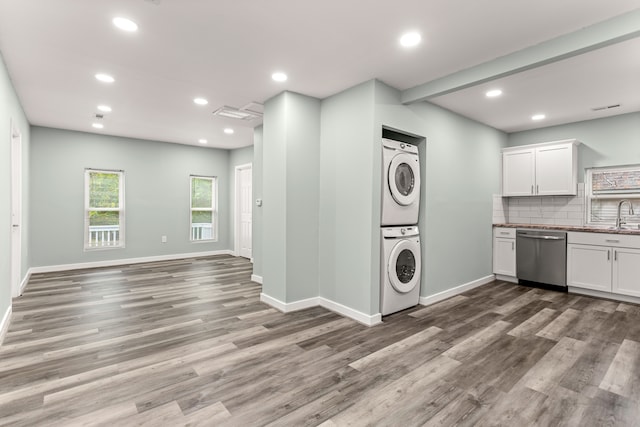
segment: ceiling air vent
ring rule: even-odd
[[[599,111],[616,108],[620,107],[620,104],[615,104],[613,105],[597,107],[592,108],[592,111]]]
[[[213,112],[213,114],[218,116],[240,120],[250,121],[256,119],[262,118],[262,105],[257,103],[251,103],[241,108],[237,108],[228,106],[224,106],[220,108]]]

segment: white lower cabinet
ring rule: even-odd
[[[568,286],[618,294],[640,297],[640,236],[635,236],[595,233],[568,233],[569,243],[567,247],[567,278]]]
[[[632,296],[640,297],[640,249],[620,248],[615,248],[613,255],[614,260],[613,267],[613,273],[612,292]]]
[[[497,275],[507,276],[515,279],[516,273],[516,259],[515,236],[515,229],[510,228],[494,227],[493,252],[493,272]]]
[[[567,281],[569,286],[608,292],[612,292],[612,280],[611,249],[608,247],[576,244],[568,244],[567,249]]]

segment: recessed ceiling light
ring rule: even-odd
[[[199,105],[207,105],[208,103],[208,101],[206,99],[202,98],[196,98],[192,101],[195,103]]]
[[[531,117],[532,120],[536,121],[545,119],[546,115],[544,114],[536,114]]]
[[[493,89],[495,90],[491,90],[487,91],[485,95],[488,97],[497,97],[501,95],[502,94],[502,90],[498,89]]]
[[[112,83],[116,80],[110,75],[101,73],[99,73],[95,75],[95,77],[96,79],[102,82],[108,83]]]
[[[207,139],[199,139],[198,142],[202,144],[207,144],[208,140],[207,142]]]
[[[421,35],[417,32],[408,32],[403,35],[400,39],[400,44],[404,47],[411,47],[415,46],[419,44],[421,40]]]
[[[107,74],[99,73],[95,75],[95,77],[96,79],[102,82],[108,83],[112,83],[116,80],[111,76]]]
[[[124,31],[130,32],[134,32],[138,30],[138,25],[134,22],[126,18],[120,17],[116,17],[112,21],[115,26]]]
[[[281,72],[276,72],[271,75],[273,80],[279,82],[283,82],[287,80],[288,78],[288,77],[285,73]]]
[[[104,127],[105,126],[101,123],[94,123],[93,122],[92,127],[98,129],[103,129]]]
[[[99,111],[106,112],[111,112],[112,110],[112,108],[106,105],[98,105],[97,108]]]
[[[231,128],[225,128],[224,131],[224,133],[229,134],[233,134],[234,132],[235,131]]]

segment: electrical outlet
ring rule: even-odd
[[[163,243],[167,243],[167,237],[168,236],[164,235],[162,236],[161,237],[161,242]]]

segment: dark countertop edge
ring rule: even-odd
[[[493,227],[514,228],[539,229],[542,230],[555,230],[573,232],[586,232],[599,233],[614,234],[635,235],[640,236],[640,230],[627,230],[629,229],[614,230],[605,228],[581,226],[556,225],[534,224],[523,224],[511,223],[507,224],[501,223],[493,224]]]

